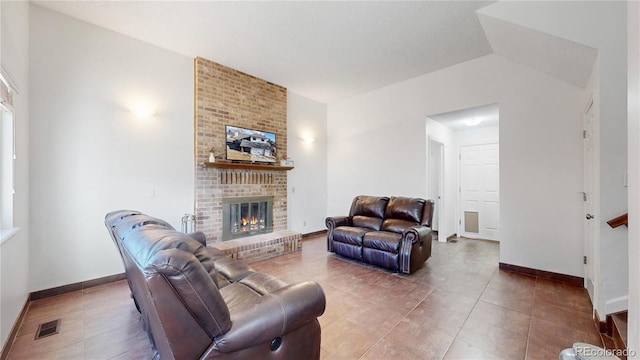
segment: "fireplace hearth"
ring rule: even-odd
[[[224,241],[258,234],[262,234],[272,232],[273,228],[273,208],[273,196],[257,196],[253,197],[244,197],[222,198],[222,228],[223,232],[222,240]]]

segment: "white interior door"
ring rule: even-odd
[[[465,237],[495,240],[499,240],[499,144],[486,144],[482,145],[460,146],[460,216],[458,233]]]
[[[595,260],[594,253],[595,242],[594,240],[596,219],[594,219],[595,215],[594,176],[594,141],[593,100],[591,100],[586,108],[583,119],[584,175],[584,191],[583,195],[585,216],[584,221],[584,271],[585,275],[584,280],[584,285],[587,290],[592,301],[595,299],[596,289],[596,283],[594,280],[594,268]]]

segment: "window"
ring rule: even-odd
[[[13,91],[3,76],[0,76],[0,118],[1,122],[0,131],[0,142],[1,182],[0,201],[1,205],[0,212],[0,229],[3,239],[12,232],[14,227],[13,220],[13,202],[15,190],[14,185],[15,155],[15,135],[14,137],[15,124],[13,108]]]

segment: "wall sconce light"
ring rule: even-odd
[[[157,114],[162,103],[154,94],[149,92],[147,89],[132,88],[127,90],[126,90],[121,93],[119,102],[124,110],[128,111],[136,120],[141,120],[140,123],[145,123]]]
[[[314,142],[315,142],[315,138],[311,137],[304,137],[303,140],[305,143],[310,144]]]
[[[135,108],[131,109],[131,113],[137,118],[142,120],[146,120],[149,119],[157,114],[157,112],[151,108],[143,106],[140,106]]]

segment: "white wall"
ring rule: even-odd
[[[636,352],[634,356],[629,356],[630,359],[640,359],[640,264],[638,260],[640,256],[640,211],[640,169],[640,2],[630,1],[628,7],[628,134],[629,206],[629,234],[628,247],[629,278],[628,347]]]
[[[500,103],[500,133],[501,247],[500,262],[582,277],[582,201],[579,193],[582,187],[582,160],[581,117],[585,95],[584,90],[496,55],[489,55],[329,105],[327,122],[329,140],[328,163],[328,209],[345,213],[352,196],[359,193],[424,195],[426,182],[425,116],[491,103]]]
[[[599,85],[597,90],[600,94],[600,207],[595,219],[599,222],[600,249],[601,295],[600,303],[607,308],[606,313],[624,309],[628,290],[627,231],[620,228],[612,229],[606,224],[607,220],[617,217],[627,211],[627,188],[622,185],[627,166],[627,122],[626,118],[627,84],[627,39],[627,2],[598,1],[590,2],[583,1],[545,2],[534,1],[522,2],[502,1],[480,10],[482,13],[599,49]]]
[[[193,211],[194,191],[193,134],[193,59],[188,58],[36,6],[32,4],[30,23],[31,134],[30,142],[31,164],[31,263],[30,282],[32,291],[54,287],[123,272],[123,267],[117,251],[104,226],[103,220],[106,212],[126,208],[135,209],[166,220],[179,229],[181,215]],[[134,118],[129,109],[146,102],[158,113],[146,122]]]
[[[327,106],[323,104],[296,94],[289,91],[287,95],[287,149],[288,155],[294,162],[295,168],[288,172],[288,228],[304,234],[319,231],[325,229],[324,219],[327,215],[327,143],[326,126]],[[304,141],[312,138],[313,142]]]
[[[13,2],[1,1],[0,6],[1,21],[0,60],[2,66],[10,73],[20,93],[14,96],[16,154],[14,210],[14,226],[21,228],[18,232],[0,245],[0,342],[3,346],[19,314],[27,299],[29,291],[29,267],[31,260],[29,253],[29,143],[28,137],[29,129],[29,85],[28,62],[29,53],[28,40],[29,2]]]
[[[473,128],[455,131],[455,135],[458,146],[479,145],[484,144],[488,144],[499,143],[499,126],[489,126],[487,127]]]
[[[427,166],[426,160],[427,148],[425,137],[425,112],[419,116],[407,116],[401,113],[407,109],[395,109],[383,105],[389,102],[382,91],[376,91],[328,106],[327,124],[328,148],[328,214],[334,216],[347,214],[354,196],[360,195],[427,197],[428,191],[426,180]]]

